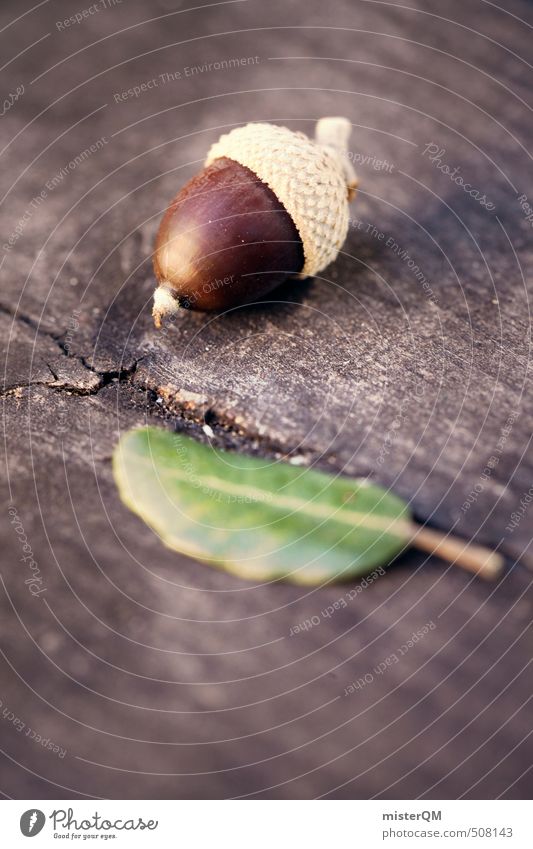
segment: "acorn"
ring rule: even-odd
[[[223,135],[209,150],[203,170],[191,179],[174,198],[162,219],[155,244],[154,269],[159,284],[154,294],[153,314],[156,327],[160,327],[163,319],[175,314],[180,307],[202,310],[223,310],[236,305],[250,302],[269,292],[289,276],[298,275],[303,278],[317,274],[335,259],[345,240],[349,221],[348,204],[355,194],[357,179],[347,155],[347,149],[351,126],[345,118],[324,118],[317,122],[314,141],[305,134],[267,123],[251,123]]]

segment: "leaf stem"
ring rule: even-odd
[[[411,544],[418,549],[434,554],[453,564],[471,572],[487,580],[496,580],[500,575],[504,565],[504,559],[500,554],[486,547],[463,540],[433,529],[413,523],[411,526],[412,532]]]

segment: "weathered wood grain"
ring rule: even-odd
[[[63,29],[56,25],[74,12],[69,2],[51,2],[0,33],[5,58],[2,92],[25,91],[1,118],[0,210],[2,246],[0,317],[3,348],[6,505],[3,518],[2,719],[1,792],[18,798],[107,797],[491,797],[525,798],[530,789],[531,535],[530,487],[533,483],[529,313],[533,230],[519,197],[533,198],[531,131],[530,6],[514,0],[502,10],[482,2],[403,6],[380,2],[264,3],[251,0],[187,11],[165,3],[127,2]],[[497,586],[484,585],[434,559],[411,553],[343,607],[346,586],[304,590],[279,584],[254,587],[169,552],[118,500],[108,462],[120,430],[149,421],[206,438],[201,424],[209,423],[220,446],[268,455],[297,455],[323,468],[370,476],[405,497],[421,520],[501,548],[509,558],[506,574]],[[353,123],[352,153],[361,184],[346,245],[338,261],[315,280],[289,282],[260,304],[219,316],[185,312],[165,332],[155,333],[150,316],[152,243],[160,213],[179,186],[199,168],[208,147],[224,129],[249,120],[273,120],[312,133],[314,121],[325,114],[345,114]],[[22,527],[40,571],[44,592],[32,597],[16,527]],[[26,735],[28,727],[67,751],[62,758]],[[401,657],[400,646],[428,622],[436,625]],[[438,164],[457,171],[486,204],[465,192]],[[2,4],[0,29],[21,13],[21,3]],[[314,617],[318,624],[291,637],[291,627]],[[344,689],[365,676],[373,679],[346,697]],[[433,163],[425,151],[430,143],[441,151]],[[134,97],[126,90],[157,80]]]

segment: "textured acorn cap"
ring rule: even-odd
[[[219,157],[227,157],[248,168],[273,191],[291,217],[301,238],[304,252],[304,264],[301,274],[305,276],[317,274],[335,259],[345,240],[349,222],[348,202],[353,196],[358,181],[346,154],[351,125],[345,118],[323,118],[316,125],[315,141],[308,138],[305,134],[267,123],[251,123],[223,135],[210,149],[205,162],[206,167]]]

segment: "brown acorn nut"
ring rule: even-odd
[[[267,124],[251,124],[238,128],[223,136],[210,150],[203,170],[189,181],[173,200],[162,219],[155,244],[154,269],[159,285],[154,294],[153,315],[157,328],[165,317],[173,314],[181,307],[204,310],[220,310],[255,300],[270,291],[291,274],[306,276],[317,273],[335,258],[345,238],[348,226],[348,202],[356,188],[356,177],[345,154],[351,125],[345,119],[333,118],[318,121],[315,141],[285,128]]]
[[[176,197],[163,217],[157,237],[154,260],[156,278],[176,296],[182,306],[203,310],[219,310],[254,299],[274,288],[290,274],[302,271],[304,260],[302,243],[294,223],[271,189],[259,180],[249,169],[230,159],[223,157],[217,159],[188,182]]]

